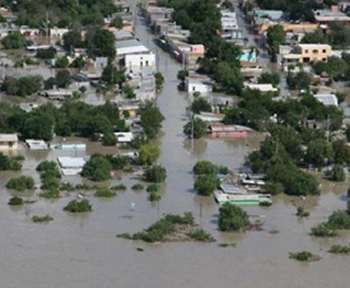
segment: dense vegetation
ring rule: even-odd
[[[186,29],[190,30],[189,42],[195,44],[203,44],[206,48],[205,58],[200,63],[200,67],[199,72],[211,75],[216,80],[216,89],[220,91],[224,91],[230,94],[241,94],[243,83],[243,78],[240,69],[239,57],[240,55],[240,48],[235,44],[226,42],[218,33],[221,29],[221,15],[219,10],[216,6],[217,2],[210,0],[196,0],[192,1],[182,0],[175,1],[159,0],[158,4],[172,7],[176,10],[172,18],[176,23]]]
[[[10,179],[6,185],[6,188],[15,190],[21,192],[22,192],[26,190],[33,189],[35,185],[34,179],[31,177],[23,176],[19,176],[21,177]]]
[[[13,206],[18,206],[23,205],[23,201],[24,202],[22,198],[18,197],[14,197],[10,198],[10,199],[8,203],[8,205]]]
[[[240,207],[226,203],[226,204],[222,205],[219,210],[219,229],[222,231],[226,232],[233,231],[237,231],[250,225],[249,217],[247,213]]]
[[[116,196],[116,192],[111,189],[110,189],[103,187],[99,187],[95,193],[94,196],[97,197],[110,198]]]
[[[196,241],[210,242],[214,240],[213,239],[210,234],[205,231],[201,229],[195,229],[195,225],[193,215],[189,212],[185,212],[184,216],[168,214],[164,217],[152,225],[147,229],[141,232],[138,232],[132,235],[125,233],[117,235],[117,237],[135,240],[140,240],[151,243],[157,242],[174,241],[183,241],[192,239]]]
[[[312,236],[321,237],[333,237],[337,235],[337,231],[335,230],[350,230],[350,216],[347,212],[339,211],[335,211],[328,217],[328,221],[324,223],[321,223],[311,228],[311,234]]]
[[[158,165],[154,165],[146,169],[144,175],[146,181],[158,183],[164,182],[167,176],[166,169],[162,166]]]
[[[346,246],[338,245],[332,245],[330,249],[331,250],[328,250],[329,253],[340,254],[350,254],[350,245],[344,245]]]
[[[110,179],[110,175],[112,168],[112,167],[111,163],[107,160],[105,156],[97,154],[93,155],[92,155],[88,162],[84,165],[81,175],[88,178],[89,180],[94,181],[104,181]]]
[[[10,8],[18,16],[17,23],[19,25],[28,25],[33,28],[37,28],[42,26],[42,23],[46,22],[46,17],[49,16],[50,26],[67,27],[74,24],[89,25],[103,25],[103,18],[111,15],[118,10],[111,0],[81,0],[77,1],[55,0],[22,0],[18,1],[6,0],[2,0],[1,4]]]
[[[21,170],[22,166],[22,165],[21,161],[25,160],[23,156],[10,156],[4,155],[1,151],[0,154],[0,171],[8,171],[10,170],[17,171]],[[1,127],[1,123],[0,125]]]
[[[62,209],[65,211],[76,213],[88,212],[92,211],[92,206],[88,200],[87,199],[83,199],[80,201],[76,200],[72,200]]]
[[[289,258],[292,259],[299,261],[305,262],[306,261],[316,261],[320,259],[321,258],[317,255],[312,254],[311,252],[303,251],[301,252],[289,253]]]
[[[54,218],[48,214],[44,216],[41,216],[35,215],[32,217],[32,221],[35,223],[38,223],[49,222],[54,220]]]

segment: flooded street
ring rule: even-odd
[[[148,202],[146,191],[134,192],[129,188],[138,181],[129,174],[124,174],[121,179],[111,180],[107,185],[125,184],[129,189],[109,201],[88,196],[95,210],[90,214],[75,216],[61,210],[74,197],[74,193],[55,201],[41,199],[25,208],[11,209],[7,203],[10,196],[5,186],[9,178],[20,174],[33,176],[38,184],[40,175],[34,170],[39,162],[46,159],[55,160],[57,156],[83,156],[95,153],[117,153],[117,148],[106,148],[97,143],[89,144],[87,151],[71,151],[29,152],[23,148],[19,153],[26,156],[22,172],[0,174],[0,216],[0,258],[2,262],[0,271],[1,287],[8,288],[24,287],[29,288],[70,288],[153,287],[158,288],[200,287],[204,288],[221,287],[254,288],[314,288],[343,287],[348,279],[348,258],[344,256],[334,256],[326,252],[333,243],[349,243],[350,237],[346,232],[331,241],[314,239],[308,235],[311,226],[322,221],[336,209],[343,209],[347,206],[343,197],[348,187],[346,183],[335,187],[333,183],[322,181],[323,196],[305,200],[280,196],[270,208],[252,207],[245,209],[252,215],[264,215],[263,231],[240,234],[225,234],[217,232],[217,219],[218,207],[212,198],[197,197],[193,188],[192,168],[198,159],[207,159],[219,165],[226,165],[231,169],[238,169],[242,164],[245,156],[253,149],[258,147],[261,137],[253,135],[246,139],[227,140],[203,139],[192,143],[184,138],[182,129],[187,120],[186,111],[189,102],[186,94],[177,92],[177,72],[181,67],[155,45],[141,18],[137,18],[136,34],[146,46],[158,53],[159,69],[166,81],[157,101],[159,107],[166,119],[163,123],[163,134],[160,140],[162,155],[158,163],[166,167],[168,175],[159,207]],[[212,244],[190,243],[145,244],[116,238],[116,234],[142,230],[161,217],[163,213],[181,213],[192,210],[198,223],[212,234],[218,242]],[[323,258],[318,262],[304,264],[288,259],[289,252],[312,251]],[[44,215],[48,213],[55,218],[50,224],[36,224],[31,221],[32,215]],[[297,205],[303,205],[312,215],[308,218],[299,220],[295,215]],[[235,248],[218,248],[217,243],[232,242],[238,243]],[[81,177],[67,176],[61,180],[76,183],[83,183]],[[135,202],[136,210],[130,211],[130,202]],[[136,251],[137,246],[144,248],[144,253]]]

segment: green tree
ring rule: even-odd
[[[104,181],[109,179],[110,177],[110,173],[112,169],[112,165],[111,164],[105,157],[101,155],[96,154],[91,156],[90,160],[84,165],[82,172],[82,176],[87,178],[92,181]]]
[[[151,103],[147,103],[144,107],[141,108],[141,121],[140,123],[143,128],[146,135],[148,139],[154,139],[157,135],[161,127],[161,123],[164,119],[164,117],[161,113],[158,107]]]
[[[344,167],[342,165],[336,164],[332,169],[330,172],[330,179],[333,181],[339,181],[337,182],[345,181],[346,176],[344,171]]]
[[[22,135],[25,139],[41,139],[47,141],[51,141],[53,138],[53,126],[54,120],[52,116],[47,114],[41,114],[33,112],[29,113],[31,114],[28,114],[24,121],[23,125],[20,130],[20,131]]]
[[[116,53],[116,50],[114,46],[115,38],[114,34],[107,30],[105,30],[100,29],[96,31],[92,40],[93,52],[95,56],[105,57],[109,57],[109,61],[113,61]]]
[[[81,56],[77,57],[79,58],[73,59],[75,60],[71,63],[71,67],[76,68],[79,70],[81,70],[85,68],[86,64],[86,63],[85,59]]]
[[[347,165],[350,163],[350,148],[346,143],[345,141],[341,140],[337,140],[332,143],[332,145],[334,153],[334,161],[336,164]]]
[[[110,26],[113,27],[120,29],[124,28],[123,27],[123,19],[120,17],[118,16],[116,17],[111,21]]]
[[[92,211],[92,206],[88,200],[87,199],[83,199],[80,201],[76,200],[72,200],[62,209],[65,211],[76,213],[88,212]]]
[[[187,77],[189,73],[188,70],[179,70],[177,75],[177,79],[178,79],[183,82],[184,82],[186,77]]]
[[[209,174],[205,175],[200,175],[195,181],[194,185],[194,189],[196,189],[199,195],[207,196],[211,195],[218,186],[218,180],[215,175]]]
[[[54,59],[56,55],[57,51],[54,47],[53,48],[52,46],[47,49],[38,50],[36,56],[37,57],[43,59]]]
[[[155,163],[157,161],[161,154],[161,152],[158,146],[154,144],[144,144],[146,145],[142,145],[139,150],[139,156],[138,160],[141,165],[151,165]]]
[[[193,119],[195,120],[188,122],[184,127],[183,133],[189,138],[192,138],[197,139],[201,138],[207,134],[207,127],[206,123],[202,120],[198,118]]]
[[[27,45],[27,41],[23,35],[18,31],[14,31],[6,36],[1,40],[1,42],[5,49],[17,49],[25,47]]]
[[[218,167],[209,161],[203,160],[199,161],[198,161],[193,168],[193,171],[195,175],[210,174],[211,174],[215,175],[218,171]]]
[[[155,81],[156,89],[159,90],[161,89],[165,80],[164,75],[163,77],[162,73],[158,72],[156,73],[155,74]]]
[[[250,225],[250,223],[248,215],[243,209],[235,205],[232,205],[227,203],[225,204],[219,208],[219,229],[224,232],[237,231]]]
[[[159,183],[164,182],[167,176],[166,169],[163,167],[159,165],[155,165],[146,169],[144,176],[147,181],[152,182]]]
[[[66,50],[70,51],[74,48],[82,48],[84,47],[84,43],[82,39],[81,32],[77,30],[73,30],[64,34],[63,37],[64,46]]]
[[[277,72],[268,73],[270,72],[263,72],[258,79],[258,83],[266,84],[270,83],[271,84],[275,87],[277,87],[279,85],[280,81],[280,74]]]
[[[267,40],[269,53],[273,58],[278,52],[279,54],[279,45],[283,44],[285,41],[286,33],[281,25],[275,25],[270,27],[269,27],[267,31]]]
[[[56,83],[57,87],[62,88],[66,88],[72,83],[72,79],[70,71],[65,69],[66,70],[62,70],[58,71],[57,75],[56,76]]]
[[[31,177],[21,176],[19,177],[10,179],[6,185],[6,188],[11,189],[22,192],[28,189],[33,189],[35,185],[34,179]]]
[[[319,29],[312,33],[309,33],[305,34],[303,38],[301,39],[301,43],[309,43],[313,44],[314,43],[327,44],[329,40],[328,40],[326,35],[325,35],[321,29]]]
[[[334,155],[332,145],[328,143],[325,139],[317,139],[315,140],[310,142],[307,149],[305,157],[305,162],[308,164],[312,164],[316,166],[317,167],[322,167],[327,164],[332,163]]]
[[[125,71],[124,69],[118,69],[115,67],[111,65],[109,65],[105,67],[102,73],[101,78],[103,81],[110,85],[115,85],[115,84],[119,85],[119,88],[121,88],[126,80]]]
[[[199,114],[201,112],[212,112],[212,108],[210,104],[205,98],[201,97],[195,99],[192,103],[191,109],[193,113]]]
[[[69,64],[68,58],[66,56],[62,56],[64,57],[57,58],[55,62],[55,67],[58,68],[67,68]]]

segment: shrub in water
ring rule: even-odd
[[[8,205],[15,206],[23,205],[23,199],[19,197],[12,197],[11,199],[10,197],[10,201],[9,199]]]
[[[82,201],[74,200],[70,201],[67,206],[64,207],[63,210],[66,211],[70,212],[75,213],[87,212],[92,211],[92,206],[88,200],[86,199],[80,200]]]

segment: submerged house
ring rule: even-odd
[[[18,139],[17,134],[0,134],[0,150],[16,150],[18,147]]]
[[[208,128],[208,132],[211,138],[216,138],[243,137],[247,137],[249,132],[252,132],[253,130],[247,127],[236,125],[215,124],[211,124]]]

